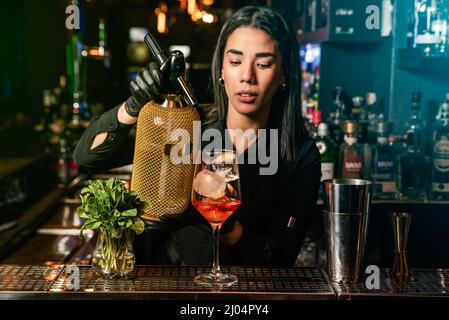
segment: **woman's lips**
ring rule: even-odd
[[[250,104],[255,102],[257,95],[254,93],[237,93],[237,97],[239,101],[239,102],[244,103]]]

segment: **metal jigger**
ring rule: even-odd
[[[412,216],[413,215],[405,212],[395,212],[389,215],[392,219],[394,236],[395,251],[395,255],[393,267],[391,271],[391,275],[394,282],[399,283],[404,283],[408,281],[409,273],[408,263],[407,258],[407,244],[408,240],[410,223]]]

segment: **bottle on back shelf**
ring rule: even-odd
[[[425,124],[420,115],[421,109],[421,92],[417,91],[412,93],[411,114],[409,119],[406,124],[406,143],[408,147],[414,150],[424,152],[424,138]]]
[[[361,179],[363,176],[363,157],[362,152],[358,143],[358,139],[357,135],[358,125],[355,121],[348,120],[343,123],[344,140],[344,144],[340,145],[338,161],[338,176],[341,178],[356,178]]]
[[[313,111],[315,110],[315,106],[312,104],[307,104],[306,107],[306,113],[304,117],[304,120],[305,126],[310,136],[312,136],[313,128],[312,130],[313,125],[312,123]]]
[[[378,121],[383,121],[384,119],[383,114],[378,103],[377,94],[373,92],[367,92],[365,95],[365,101],[364,108],[367,115],[367,138],[370,143],[376,143],[377,136],[374,130],[375,123]]]
[[[316,144],[321,156],[321,173],[322,171],[321,181],[328,179],[333,179],[335,175],[335,169],[337,154],[337,146],[335,142],[330,138],[328,125],[325,123],[319,123],[317,130],[317,135],[315,136],[315,140]]]
[[[54,94],[51,90],[44,90],[42,93],[42,107],[41,114],[39,122],[35,127],[35,129],[41,137],[40,140],[46,154],[54,153],[57,149],[55,145],[54,136],[52,130],[52,126],[54,121],[56,117],[56,106],[57,108],[56,98]]]
[[[322,112],[319,110],[313,110],[312,115],[312,122],[311,131],[310,133],[311,137],[315,138],[317,134],[319,124],[321,123],[322,119]]]
[[[359,96],[352,97],[351,121],[352,120],[359,122],[359,121],[361,117],[362,108],[363,98]]]
[[[396,199],[398,195],[396,179],[397,179],[397,169],[395,153],[393,147],[389,145],[389,134],[391,126],[389,122],[383,122],[377,122],[374,129],[377,134],[377,143],[374,147],[374,150],[372,166],[372,178],[374,186],[373,198],[380,199]]]
[[[333,90],[333,99],[334,111],[331,112],[328,119],[330,134],[331,138],[339,145],[343,142],[343,138],[344,134],[342,130],[342,124],[347,118],[345,114],[346,110],[345,101],[345,95],[344,90],[340,87],[335,87]]]
[[[439,108],[438,112],[432,124],[431,130],[432,136],[432,146],[434,142],[433,132],[434,133],[437,128],[443,125],[446,120],[446,113],[444,104],[449,104],[449,94],[446,94],[445,99],[441,104]]]
[[[65,126],[69,122],[71,117],[72,109],[70,105],[70,101],[69,94],[67,86],[67,78],[63,75],[62,74],[59,78],[59,87],[55,88],[54,90],[57,94],[58,105],[59,107],[58,114],[59,112],[59,117],[63,122]]]
[[[404,153],[405,153],[406,148],[404,135],[391,135],[390,133],[389,140],[389,144],[393,149],[397,158],[403,154]]]
[[[401,199],[412,200],[424,200],[427,196],[427,186],[429,178],[429,159],[424,153],[424,130],[425,126],[420,116],[421,104],[421,96],[420,92],[413,92],[412,96],[411,113],[410,117],[406,124],[405,145],[405,152],[399,158],[399,171],[398,182]]]
[[[314,71],[313,76],[313,80],[311,84],[310,92],[309,97],[309,103],[315,106],[315,109],[317,109],[319,100],[319,89],[320,75],[319,66],[317,66]]]
[[[363,162],[364,164],[362,177],[367,180],[371,180],[371,172],[372,167],[371,165],[373,157],[373,144],[369,138],[368,127],[368,122],[364,121],[360,121],[359,124],[358,144],[359,144],[361,150]]]
[[[58,179],[58,183],[61,187],[62,186],[68,183],[69,179],[69,168],[68,164],[69,156],[66,140],[62,138],[62,139],[59,140],[59,148],[57,154],[56,164],[56,168]]]
[[[437,125],[436,125],[432,135],[433,146],[432,159],[432,168],[430,198],[436,200],[449,200],[449,103],[443,102],[440,107],[440,109],[436,119]]]

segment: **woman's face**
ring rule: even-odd
[[[229,101],[228,108],[233,108],[235,112],[252,117],[256,117],[269,111],[273,97],[279,87],[284,81],[284,74],[282,70],[282,58],[277,44],[268,34],[258,29],[249,27],[241,27],[234,30],[228,39],[225,47],[223,59],[222,75],[225,85],[225,90]]]

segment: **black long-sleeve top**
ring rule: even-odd
[[[228,265],[278,266],[293,266],[315,210],[321,174],[320,156],[313,140],[307,137],[300,145],[300,153],[297,161],[285,161],[278,157],[278,171],[273,175],[259,175],[260,164],[239,164],[242,203],[233,216],[242,224],[244,232],[238,242],[232,246],[221,244],[220,251],[220,262]],[[135,126],[120,124],[117,119],[118,106],[93,120],[81,138],[76,148],[74,156],[76,161],[83,166],[91,168],[111,168],[132,163],[135,137]],[[212,260],[212,238],[211,229],[205,220],[198,219],[199,222],[180,228],[169,235],[167,243],[167,257],[161,258],[161,262],[185,265],[209,265]],[[102,132],[107,132],[106,141],[91,151],[90,147],[95,136]],[[224,133],[224,123],[216,127]],[[249,148],[254,148],[258,144],[254,143]],[[248,150],[239,156],[246,156]]]

